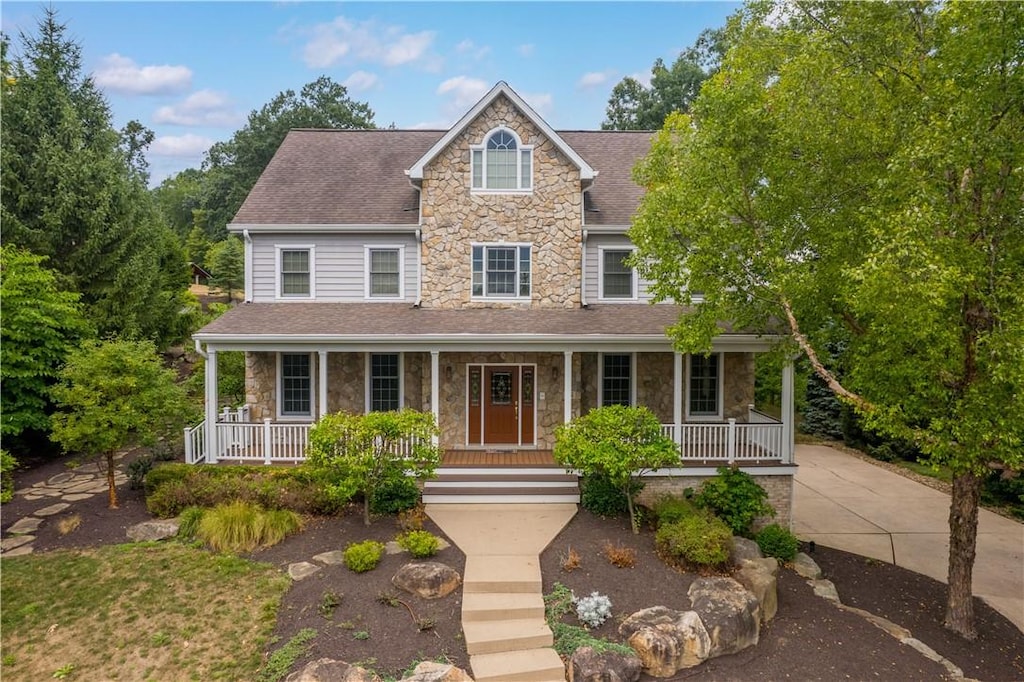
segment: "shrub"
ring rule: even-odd
[[[606,541],[603,546],[602,551],[607,560],[613,565],[620,568],[631,568],[635,566],[636,560],[636,553],[635,549],[619,544],[613,544],[609,541]]]
[[[658,529],[655,538],[657,548],[661,556],[669,563],[687,568],[701,569],[719,567],[727,562],[730,552],[732,535],[727,525],[715,516],[700,514],[684,518],[674,523],[665,525]]]
[[[384,553],[385,546],[378,541],[369,540],[361,542],[349,544],[343,552],[343,561],[345,566],[354,572],[359,573],[371,570],[377,566]]]
[[[424,506],[419,503],[414,508],[398,512],[396,523],[402,531],[422,530],[427,517]]]
[[[428,531],[422,530],[416,530],[403,533],[397,537],[397,542],[399,546],[406,550],[415,558],[425,558],[433,556],[438,551],[440,543],[438,538]]]
[[[391,515],[400,513],[416,507],[420,500],[420,491],[414,478],[406,477],[403,472],[399,472],[393,477],[384,479],[371,492],[369,505],[371,513],[377,515]]]
[[[205,509],[193,506],[185,508],[179,516],[180,523],[177,537],[184,540],[190,540],[198,535],[199,526],[205,513]]]
[[[612,605],[609,598],[595,591],[590,596],[575,599],[576,613],[580,621],[589,627],[593,628],[598,627],[611,617],[611,609]]]
[[[761,530],[756,537],[757,544],[764,556],[774,557],[787,562],[793,560],[798,550],[799,542],[795,535],[787,529],[777,524],[770,524]]]
[[[265,511],[254,505],[243,502],[234,502],[229,504],[219,506],[204,513],[198,525],[198,537],[217,551],[248,552],[260,547],[270,546],[277,543],[288,534],[301,528],[302,521],[298,514],[287,510],[275,510]]]
[[[126,468],[126,473],[130,490],[134,490],[143,489],[145,478],[148,473],[153,467],[155,461],[152,455],[146,454],[140,456],[136,459],[128,464]]]
[[[653,509],[658,527],[668,524],[674,523],[690,516],[702,513],[690,499],[669,495],[662,495],[655,503]]]
[[[705,481],[694,499],[696,506],[710,510],[727,524],[734,534],[748,536],[753,520],[760,516],[774,516],[774,510],[767,501],[767,493],[750,475],[736,468],[720,467],[716,476]]]
[[[627,495],[606,477],[599,475],[584,476],[580,483],[581,498],[580,503],[583,508],[598,516],[607,517],[617,517],[627,515],[629,510]],[[630,486],[630,494],[635,496],[643,487],[643,482],[638,479],[632,479]]]
[[[13,497],[14,488],[13,471],[17,465],[17,460],[5,450],[0,450],[0,503],[8,503]]]

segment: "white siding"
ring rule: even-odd
[[[404,246],[404,301],[415,301],[417,293],[417,262],[419,252],[413,235],[405,234],[313,234],[275,235],[253,234],[253,284],[252,301],[257,302],[275,301],[275,246],[302,245],[315,244],[316,301],[365,301],[365,244]]]
[[[652,298],[648,292],[647,280],[640,278],[638,284],[638,296],[636,300],[624,299],[610,299],[604,300],[600,298],[600,285],[599,281],[601,249],[631,249],[632,245],[627,236],[623,235],[592,234],[588,236],[586,247],[586,270],[584,281],[586,300],[589,304],[606,303],[648,303]]]

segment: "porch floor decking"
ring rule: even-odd
[[[552,450],[519,450],[449,449],[444,451],[441,462],[442,467],[541,467],[562,468],[554,462]]]

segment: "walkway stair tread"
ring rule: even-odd
[[[467,650],[470,655],[493,653],[548,647],[553,645],[553,636],[543,617],[538,618],[515,619],[496,621],[463,621],[463,629]]]
[[[470,662],[476,682],[500,681],[505,682],[565,682],[565,670],[563,662],[555,651],[549,648],[532,649],[488,654],[473,655]]]
[[[536,593],[495,592],[481,593],[475,593],[471,592],[463,594],[462,617],[463,621],[483,621],[530,618],[544,618],[544,606],[542,594]]]
[[[540,505],[545,504],[579,504],[580,498],[578,493],[555,494],[547,492],[538,494],[504,494],[504,490],[497,490],[491,489],[485,493],[472,495],[445,493],[424,493],[422,500],[426,504],[459,504],[463,503],[482,504],[506,504],[511,503]]]
[[[469,593],[496,592],[540,593],[542,586],[542,580],[539,562],[539,557],[523,555],[467,555],[464,579],[464,594]]]

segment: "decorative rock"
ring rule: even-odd
[[[14,535],[19,534],[27,534],[34,533],[39,527],[42,522],[42,519],[30,516],[20,519],[7,529],[7,533]]]
[[[429,661],[423,661],[417,665],[409,676],[402,678],[400,682],[473,682],[472,678],[463,670],[453,665]]]
[[[12,557],[29,554],[33,553],[33,544],[26,544],[16,548],[9,551],[4,551],[3,554],[4,557]]]
[[[380,682],[380,678],[375,674],[361,667],[349,664],[349,663],[328,658],[321,658],[308,664],[301,670],[291,674],[286,678],[284,682]]]
[[[34,512],[34,515],[44,517],[55,515],[67,509],[70,505],[67,503],[61,502],[63,503],[57,503],[38,510]]]
[[[636,651],[646,672],[655,677],[669,677],[681,669],[696,666],[708,658],[711,651],[711,637],[697,614],[692,611],[679,611],[663,606],[656,606],[633,613],[619,627],[619,634],[628,639],[628,644]]]
[[[688,591],[693,611],[698,614],[711,639],[710,657],[732,654],[757,644],[759,639],[760,615],[758,599],[733,578],[709,577],[694,580]]]
[[[400,546],[397,541],[392,540],[385,543],[385,555],[394,555],[402,553],[404,551]]]
[[[63,472],[53,476],[45,482],[49,485],[59,485],[71,481],[76,475],[72,472]]]
[[[322,567],[320,567],[308,562],[299,562],[295,563],[289,564],[288,569],[289,576],[295,581],[301,580],[320,571]]]
[[[32,535],[17,535],[15,536],[8,537],[0,541],[0,551],[7,552],[23,545],[33,542],[36,538]]]
[[[341,550],[335,550],[319,554],[313,556],[314,560],[327,565],[338,565],[343,563],[343,558],[344,552]]]
[[[94,494],[84,493],[78,493],[76,494],[69,494],[63,495],[61,499],[66,502],[73,502],[91,498]]]
[[[602,653],[598,653],[591,647],[581,647],[573,653],[568,666],[568,682],[635,682],[639,679],[642,668],[642,662],[638,656],[609,651]]]
[[[446,596],[459,586],[462,577],[452,568],[439,562],[408,563],[400,569],[392,579],[392,583],[397,587],[426,599],[434,599]]]
[[[811,584],[815,595],[836,603],[841,602],[835,585],[830,581],[826,579],[811,580]]]
[[[735,575],[735,579],[755,596],[759,602],[761,622],[766,623],[770,621],[776,613],[778,608],[777,581],[778,561],[773,558],[754,560],[745,560],[741,568]]]
[[[807,553],[799,552],[796,556],[793,562],[793,568],[798,575],[805,578],[815,580],[822,577],[821,569]]]
[[[741,566],[745,560],[750,560],[763,558],[763,554],[755,541],[742,537],[734,536],[732,540],[732,545],[730,557],[734,565]]]
[[[154,520],[142,522],[128,528],[126,532],[128,538],[136,542],[157,541],[167,539],[177,535],[180,525],[180,520],[176,519],[167,519],[165,520]]]

